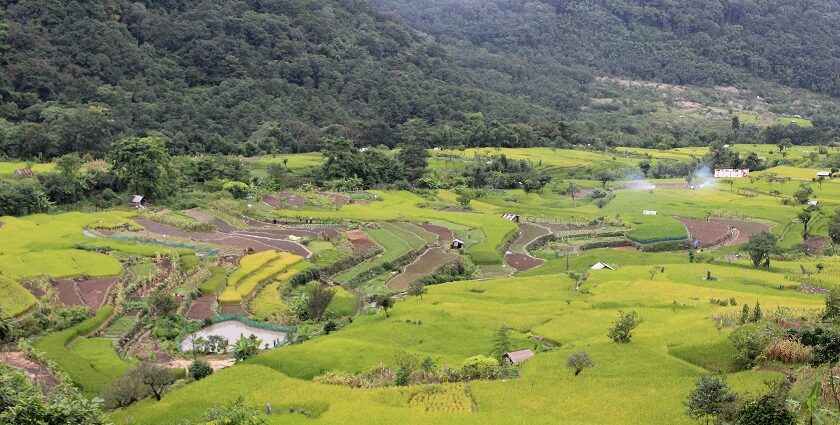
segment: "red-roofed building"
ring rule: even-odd
[[[27,167],[28,168],[23,168],[15,170],[13,173],[14,176],[19,177],[23,177],[30,178],[34,176],[34,173],[32,169]]]
[[[510,364],[517,365],[523,363],[529,359],[534,356],[534,352],[529,349],[520,350],[506,353],[502,357],[503,360],[509,362]]]

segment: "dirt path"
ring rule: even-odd
[[[27,358],[23,352],[0,352],[0,362],[22,370],[28,375],[33,382],[40,386],[46,393],[60,382],[52,373],[48,367],[44,365]]]

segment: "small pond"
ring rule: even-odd
[[[199,330],[187,336],[181,343],[181,350],[185,352],[193,350],[193,340],[199,337],[207,338],[211,336],[219,336],[227,339],[231,347],[242,336],[248,337],[254,335],[261,340],[260,349],[271,348],[275,347],[275,341],[277,346],[285,344],[288,338],[288,333],[282,331],[263,329],[247,325],[237,320],[226,320],[209,326]]]

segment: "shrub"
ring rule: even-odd
[[[763,425],[767,424],[782,425],[792,425],[796,423],[794,415],[788,410],[781,400],[773,394],[767,394],[745,404],[739,411],[737,417],[737,424],[742,425]]]
[[[695,380],[695,389],[690,393],[686,402],[684,403],[687,408],[686,414],[694,419],[699,419],[706,418],[707,424],[709,418],[717,418],[727,411],[726,406],[735,400],[735,395],[730,392],[725,376],[719,376],[705,375]]]
[[[190,364],[189,369],[189,375],[195,380],[199,380],[212,374],[213,370],[211,366],[206,361],[200,360],[195,360]]]
[[[813,357],[813,349],[804,345],[798,341],[789,339],[779,339],[770,343],[764,350],[761,357],[770,360],[774,360],[789,364],[802,363],[809,362]]]
[[[466,359],[463,363],[461,373],[463,379],[486,379],[492,377],[495,369],[499,366],[499,360],[482,355],[478,355]]]
[[[619,318],[614,323],[608,334],[607,335],[617,343],[629,343],[632,338],[632,331],[643,322],[643,320],[634,309],[629,312],[625,313],[623,311],[619,311]]]
[[[769,322],[760,322],[743,325],[734,330],[729,337],[735,347],[736,351],[734,359],[737,365],[743,368],[750,368],[755,364],[756,360],[770,343],[781,336],[782,332],[781,328]]]
[[[801,337],[801,341],[803,345],[813,348],[813,354],[812,363],[819,364],[831,361],[836,361],[840,355],[840,332],[830,329],[816,328],[803,330]]]
[[[575,376],[579,375],[584,369],[594,366],[594,363],[590,357],[587,352],[577,352],[572,354],[567,358],[566,362],[567,366],[575,371]]]

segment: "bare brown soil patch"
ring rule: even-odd
[[[58,379],[55,377],[47,366],[36,362],[30,359],[22,352],[0,352],[0,363],[6,364],[13,367],[24,371],[34,383],[38,385],[46,392],[58,384]]]
[[[222,304],[219,308],[221,315],[233,315],[238,314],[247,316],[248,314],[243,307],[239,304]]]
[[[548,235],[552,233],[550,229],[544,226],[530,223],[519,223],[519,235],[516,240],[512,243],[512,250],[522,253],[527,253],[526,250],[527,246],[540,237]]]
[[[589,225],[579,226],[567,224],[555,223],[537,223],[540,225],[545,227],[549,229],[553,232],[570,232],[574,231],[595,230],[602,229],[605,227],[602,225]]]
[[[371,240],[363,231],[356,229],[352,229],[347,231],[346,230],[346,235],[354,251],[361,252],[375,250],[379,248],[378,244]]]
[[[126,352],[127,356],[134,357],[160,363],[164,362],[168,362],[172,360],[171,355],[163,348],[161,346],[157,339],[151,335],[150,331],[147,331],[141,335],[128,346]]]
[[[197,298],[193,301],[185,314],[186,318],[193,320],[201,320],[208,319],[214,316],[213,306],[216,300],[216,296],[208,295]]]
[[[828,239],[824,237],[809,237],[805,242],[805,244],[809,253],[819,253],[825,250],[828,245]]]
[[[218,231],[208,233],[187,231],[163,224],[143,219],[136,219],[137,223],[144,227],[146,232],[153,235],[159,235],[169,237],[175,237],[236,248],[244,251],[250,249],[256,252],[271,250],[280,250],[307,257],[311,254],[306,247],[299,243],[287,240],[290,235],[318,235],[314,232],[306,229],[283,229],[239,230],[229,225],[223,228],[221,225],[217,225]]]
[[[712,220],[727,226],[732,227],[738,230],[737,238],[727,241],[726,245],[731,246],[747,242],[751,236],[764,232],[770,232],[770,226],[766,224],[758,222],[746,220],[714,218]]]
[[[334,205],[338,206],[342,206],[351,203],[351,198],[345,195],[337,193],[329,192],[319,192],[319,195],[325,196],[331,200]]]
[[[57,290],[59,301],[63,304],[68,306],[79,305],[85,305],[84,301],[82,298],[75,281],[71,279],[61,279],[63,280],[56,281],[54,285]]]
[[[731,236],[729,227],[722,223],[713,220],[691,219],[688,218],[674,217],[679,221],[683,223],[687,228],[691,241],[698,240],[700,247],[707,247],[723,243],[727,237]]]
[[[118,279],[115,277],[103,277],[82,281],[77,283],[78,289],[85,304],[95,311],[99,309],[103,304],[110,289]]]
[[[538,258],[532,257],[528,255],[519,253],[510,253],[505,255],[505,259],[508,265],[520,272],[532,269],[542,264],[544,260]]]
[[[304,207],[307,203],[307,200],[291,192],[285,191],[284,192],[280,192],[275,196],[264,196],[262,201],[272,206],[279,209],[291,207],[296,208]]]
[[[810,294],[822,295],[826,295],[830,293],[830,290],[823,288],[811,285],[800,285],[797,289],[797,291]]]
[[[388,281],[386,286],[391,289],[398,290],[403,290],[408,288],[413,282],[431,275],[445,265],[455,260],[458,256],[446,250],[444,247],[435,247],[429,249],[413,262],[405,267],[404,271]]]
[[[453,232],[449,228],[442,226],[434,225],[426,223],[419,223],[417,225],[425,230],[438,236],[438,241],[442,244],[447,244],[453,240]]]

